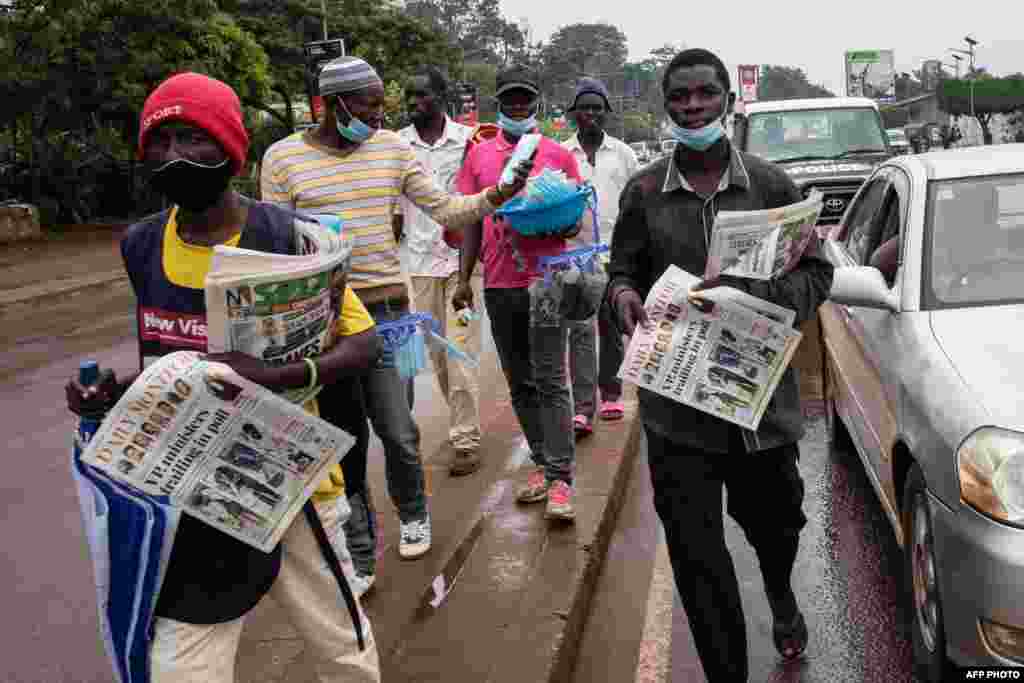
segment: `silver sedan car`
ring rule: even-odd
[[[914,651],[919,678],[941,681],[950,660],[960,665],[1024,666],[1024,144],[954,150],[893,158],[879,167],[861,189],[825,248],[837,269],[830,300],[820,311],[833,439],[846,440],[860,456],[904,551],[908,598],[912,600]]]

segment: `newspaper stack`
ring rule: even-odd
[[[213,261],[205,285],[208,332],[207,348],[210,353],[238,351],[272,364],[286,364],[308,357],[315,357],[333,346],[335,330],[350,266],[351,242],[313,220],[297,219],[295,223],[299,255],[282,255],[223,246],[215,246]],[[290,390],[281,395],[296,403],[303,403],[315,397],[321,387]]]
[[[235,374],[228,365],[201,360],[199,352],[169,353],[146,368],[108,415],[82,454],[81,461],[139,492],[168,500],[173,506],[250,545],[269,553],[274,548],[313,491],[355,443],[354,437],[307,412],[303,408]]]
[[[722,211],[717,214],[710,239],[705,277],[710,278],[720,275],[729,275],[765,280],[783,275],[793,269],[817,235],[815,226],[822,209],[822,195],[816,189],[806,200],[783,207],[756,211]]]
[[[701,280],[673,265],[656,282],[644,303],[652,324],[647,329],[638,326],[629,343],[619,375],[622,380],[751,430],[756,430],[772,396],[803,335],[792,328],[795,312],[729,287],[718,287],[701,292],[701,298],[715,303],[710,313],[704,313],[690,301],[690,290]]]

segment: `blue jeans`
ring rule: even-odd
[[[575,415],[583,415],[592,420],[595,416],[598,390],[602,401],[618,401],[622,394],[622,382],[616,377],[624,358],[624,344],[620,333],[611,318],[611,312],[608,303],[603,301],[598,314],[587,321],[569,322],[569,344],[570,368]],[[598,336],[600,340],[599,351],[597,341]],[[597,330],[595,334],[595,317]]]
[[[551,327],[532,326],[530,322],[530,294],[526,288],[508,289],[485,289],[485,300],[500,361],[509,386],[512,404],[531,449],[531,457],[538,466],[544,468],[547,480],[572,482],[575,453],[575,441],[572,424],[573,408],[566,372],[567,328],[565,324]]]
[[[420,432],[412,414],[413,392],[413,379],[403,380],[392,363],[385,358],[363,377],[363,390],[369,422],[383,443],[388,491],[402,523],[422,519],[427,515],[424,471],[420,455]],[[381,322],[398,319],[409,311],[408,303],[396,304],[382,302],[366,306],[374,321]]]

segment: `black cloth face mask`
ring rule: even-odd
[[[156,191],[165,196],[172,202],[191,212],[201,212],[213,206],[219,199],[227,188],[234,174],[229,158],[217,165],[207,165],[179,158],[165,163],[156,167],[150,172],[149,183]]]

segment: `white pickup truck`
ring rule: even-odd
[[[822,192],[825,204],[818,225],[827,226],[838,224],[855,193],[877,165],[893,155],[876,102],[863,97],[836,97],[758,102],[745,104],[745,114],[735,118],[733,140],[737,148],[781,165],[806,195],[816,188]]]

